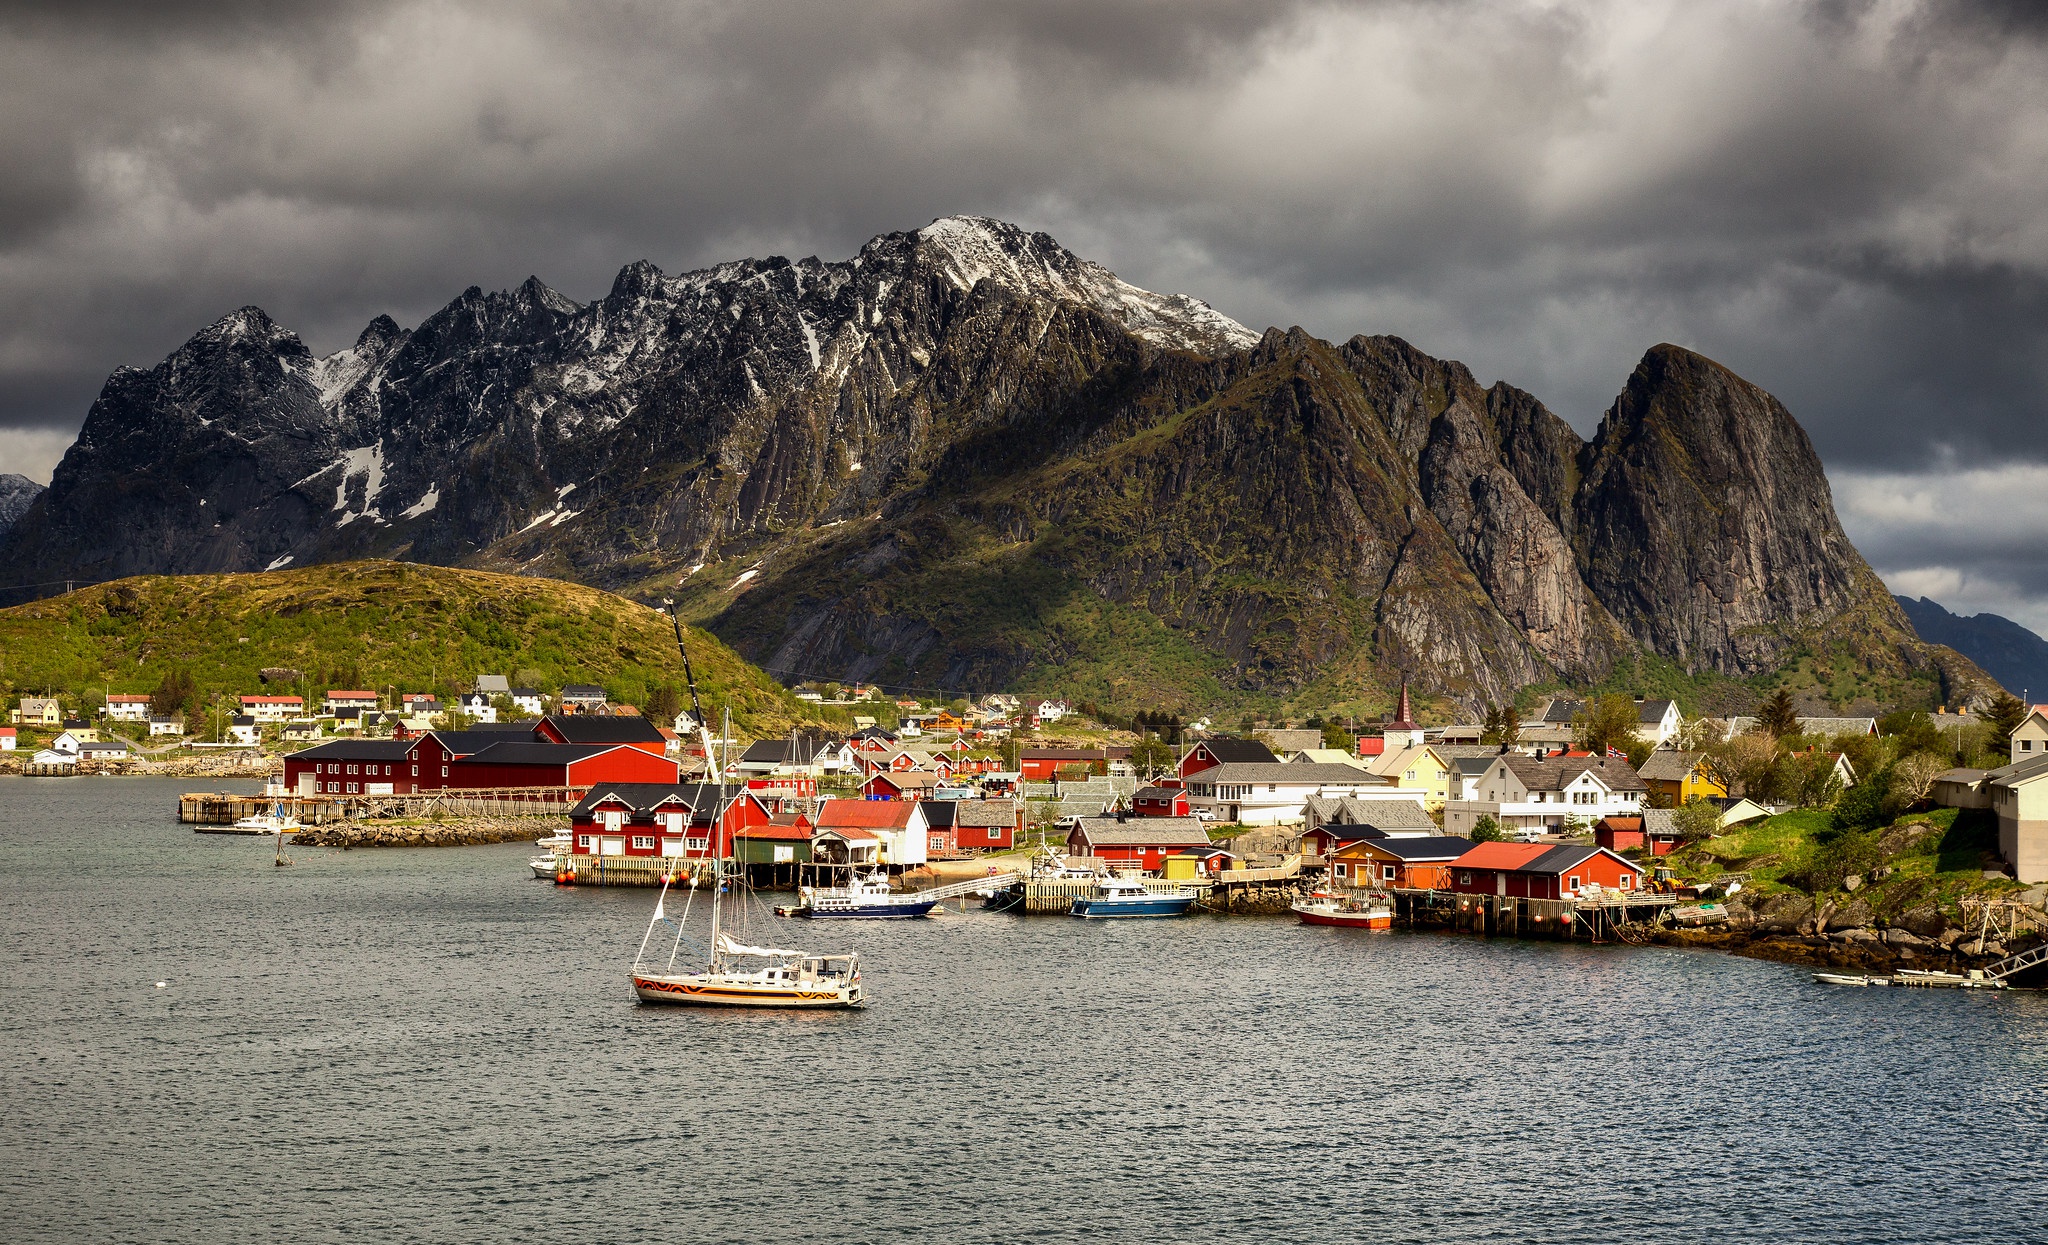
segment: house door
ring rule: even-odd
[[[625,841],[623,836],[615,836],[607,835],[601,837],[601,854],[605,856],[623,856],[625,849]]]
[[[311,795],[318,793],[318,779],[313,771],[301,771],[298,777],[298,794],[303,795]]]
[[[1507,874],[1503,871],[1496,874],[1496,895],[1499,897],[1505,897],[1507,893],[1507,888],[1506,886]]]
[[[685,853],[685,840],[679,836],[670,836],[664,835],[661,840],[661,852],[664,857],[682,857]]]

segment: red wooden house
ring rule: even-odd
[[[1104,772],[1108,757],[1103,749],[1043,748],[1027,748],[1020,751],[1020,772],[1025,781],[1051,781],[1063,767],[1084,766],[1092,773]]]
[[[863,797],[869,800],[920,800],[929,798],[934,790],[943,780],[939,774],[929,771],[884,771],[876,774],[860,787]]]
[[[737,785],[665,783],[606,783],[593,788],[570,813],[573,853],[595,855],[668,856],[699,858],[733,856],[735,836],[743,830],[770,824],[773,816],[761,802]]]
[[[675,783],[680,775],[676,761],[632,745],[572,744],[503,742],[452,762],[445,787],[466,789],[536,787],[561,787],[587,791],[601,783]]]
[[[1457,893],[1540,899],[1570,899],[1589,884],[1623,891],[1641,889],[1644,871],[1605,847],[1491,842],[1478,844],[1451,863],[1451,890]]]
[[[1139,788],[1132,797],[1132,813],[1140,817],[1186,817],[1191,815],[1192,810],[1188,795],[1176,780]]]
[[[1679,845],[1680,837],[1667,809],[1650,809],[1639,815],[1611,815],[1600,820],[1594,827],[1595,842],[1602,847],[1615,852],[1647,848],[1652,856],[1666,856]]]
[[[1211,842],[1203,823],[1193,818],[1138,818],[1122,820],[1112,817],[1081,817],[1067,835],[1067,852],[1072,856],[1094,856],[1114,863],[1133,864],[1147,871],[1159,872],[1166,857],[1185,848],[1209,849]]]
[[[533,727],[533,738],[540,742],[586,745],[626,745],[636,747],[662,757],[669,757],[668,743],[655,723],[638,716],[602,716],[579,714],[575,715],[553,715],[541,718]]]
[[[421,785],[412,756],[412,742],[396,740],[348,740],[335,740],[288,755],[284,762],[286,788],[300,794],[410,794],[416,791],[438,789],[440,779],[434,778],[431,786]]]
[[[1262,741],[1227,737],[1218,737],[1198,741],[1184,753],[1179,764],[1178,775],[1183,781],[1193,774],[1220,764],[1231,763],[1277,763],[1279,759]]]
[[[1451,888],[1451,865],[1475,846],[1468,839],[1452,836],[1364,839],[1343,846],[1329,856],[1329,880],[1339,885],[1395,889],[1446,890]]]

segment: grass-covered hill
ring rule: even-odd
[[[75,698],[95,693],[152,691],[171,670],[188,670],[203,695],[294,691],[316,698],[335,680],[375,689],[457,691],[482,672],[531,679],[548,691],[572,681],[602,685],[618,700],[644,706],[653,687],[684,685],[670,620],[663,613],[603,591],[559,581],[389,561],[357,561],[264,573],[133,577],[0,611],[0,688],[11,696],[49,690]],[[686,633],[700,694],[710,715],[729,705],[738,730],[771,735],[810,718],[802,703],[707,632],[692,627]],[[297,681],[261,683],[264,669],[301,671]]]

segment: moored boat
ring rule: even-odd
[[[1289,905],[1303,924],[1382,930],[1391,928],[1394,915],[1393,907],[1381,896],[1370,894],[1352,896],[1318,892]]]
[[[529,864],[535,878],[553,881],[557,878],[559,871],[559,860],[552,852],[530,859]]]
[[[1153,892],[1137,879],[1112,877],[1103,881],[1097,896],[1074,898],[1070,911],[1071,916],[1083,918],[1121,918],[1176,917],[1187,914],[1195,901],[1195,894],[1180,888],[1170,892]]]
[[[805,888],[800,892],[803,903],[797,914],[814,919],[897,919],[927,916],[939,901],[920,897],[913,893],[899,893],[892,889],[886,876],[878,872],[864,877],[856,875],[843,887]]]

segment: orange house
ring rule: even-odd
[[[1451,864],[1474,847],[1466,838],[1451,836],[1403,838],[1363,839],[1345,845],[1328,858],[1331,881],[1335,884],[1390,889],[1451,890]]]

